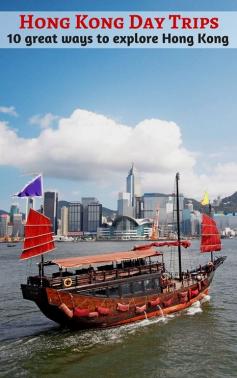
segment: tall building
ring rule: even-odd
[[[168,195],[156,193],[145,193],[143,197],[144,214],[143,212],[143,214],[144,218],[148,218],[155,219],[157,216],[158,213],[159,220],[159,224],[163,224],[172,223],[174,218],[175,205],[173,197]],[[181,214],[182,216],[183,204],[183,197],[184,196],[180,195],[180,208]]]
[[[84,197],[83,199],[82,197],[83,213],[83,231],[89,233],[96,234],[97,230],[97,228],[101,227],[102,223],[102,206],[96,198],[92,197]]]
[[[24,234],[24,227],[22,221],[22,214],[14,214],[13,217],[13,227],[12,236],[22,237]]]
[[[14,222],[13,221],[14,214],[19,214],[19,208],[18,204],[12,204],[10,208],[10,222]]]
[[[134,166],[134,164],[132,164],[132,166],[129,171],[126,181],[126,190],[129,194],[130,192],[130,198],[131,204],[134,209],[135,206],[135,197],[140,197],[141,195],[141,189],[140,178],[139,174],[137,170]]]
[[[118,200],[117,205],[118,215],[123,216],[128,216],[132,217],[133,215],[133,208],[131,204],[130,197],[130,193],[124,192],[119,192],[118,196]]]
[[[92,203],[98,203],[98,202],[97,198],[93,197],[83,197],[82,196],[81,201],[83,208],[87,206]]]
[[[9,236],[8,227],[8,225],[10,221],[10,216],[7,214],[2,214],[0,218],[0,236],[2,237]]]
[[[44,213],[46,216],[50,218],[52,226],[53,226],[53,231],[55,234],[56,236],[57,232],[57,228],[58,208],[58,193],[53,191],[48,191],[44,193]]]
[[[136,196],[135,201],[135,218],[138,219],[144,218],[144,204],[143,197],[140,197]]]
[[[156,217],[157,210],[159,210],[159,212],[166,207],[167,196],[162,196],[158,193],[144,193],[143,199],[144,207],[144,218],[148,218],[152,219]]]
[[[126,180],[126,192],[120,192],[118,196],[118,214],[121,215],[134,217],[136,218],[141,216],[142,209],[141,192],[140,178],[139,174],[137,170],[134,166],[134,164],[132,164],[132,166],[129,171]],[[140,200],[137,199],[140,198]]]
[[[69,203],[68,212],[68,231],[67,235],[73,236],[77,236],[81,235],[82,231],[82,217],[83,213],[82,210],[82,206],[80,202],[71,202]],[[66,222],[66,210],[64,210],[64,219],[62,218],[61,220]]]
[[[27,219],[30,209],[35,209],[35,198],[29,197],[27,199],[26,215],[26,219]]]
[[[67,207],[65,206],[61,208],[61,233],[63,236],[67,236],[68,235],[68,231],[69,215],[69,211]]]

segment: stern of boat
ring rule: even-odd
[[[45,292],[44,288],[37,286],[30,285],[26,284],[22,284],[21,286],[22,294],[24,299],[33,301],[36,303],[43,301],[45,298]]]

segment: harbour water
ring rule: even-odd
[[[61,329],[58,325],[44,317],[34,303],[22,299],[20,288],[20,284],[25,282],[27,275],[37,270],[37,259],[30,261],[19,261],[20,245],[10,249],[4,244],[0,245],[0,264],[1,268],[0,279],[1,290],[0,305],[0,377],[7,377],[87,377],[159,377],[166,378],[191,377],[237,377],[237,291],[236,282],[237,260],[237,239],[223,240],[223,255],[229,256],[223,265],[217,270],[209,295],[205,299],[205,303],[198,303],[193,307],[179,314],[148,320],[130,325],[112,329],[73,332]],[[128,249],[135,244],[131,242],[84,242],[79,243],[59,243],[56,251],[50,257],[83,255]],[[201,260],[205,260],[208,256],[200,256],[198,252],[198,241],[193,241],[191,250],[183,252],[184,267],[199,265]],[[175,252],[165,252],[167,269],[174,263]]]

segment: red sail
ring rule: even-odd
[[[202,253],[207,252],[221,251],[221,244],[220,235],[215,222],[214,220],[205,214],[202,215],[201,235],[202,233],[201,240],[201,246],[200,248]]]
[[[30,209],[29,213],[25,227],[25,236],[23,248],[22,253],[19,259],[27,259],[51,251],[55,248],[53,237],[52,226],[49,218],[42,214],[32,209]]]

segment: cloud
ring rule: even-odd
[[[18,116],[18,114],[15,109],[15,107],[11,106],[10,107],[0,106],[0,113],[6,114],[9,115],[16,117]]]
[[[29,123],[33,125],[37,125],[41,127],[43,129],[49,128],[53,123],[59,119],[59,117],[50,113],[48,113],[44,115],[36,115],[32,116],[29,120]]]
[[[0,122],[0,164],[17,167],[26,172],[43,172],[45,176],[78,180],[82,182],[90,181],[92,185],[96,185],[98,190],[106,190],[106,186],[119,191],[125,181],[125,177],[133,161],[141,173],[142,179],[142,187],[144,191],[163,192],[169,193],[173,191],[174,176],[178,170],[181,174],[181,190],[188,196],[201,197],[204,190],[208,189],[214,195],[225,193],[229,194],[236,190],[235,178],[237,174],[237,163],[220,164],[215,166],[209,175],[205,172],[201,175],[196,173],[196,163],[201,157],[184,147],[180,126],[173,122],[156,119],[145,119],[133,127],[117,122],[108,117],[85,110],[77,109],[67,118],[60,119],[56,128],[47,127],[40,132],[37,138],[22,138],[4,122]],[[208,163],[206,171],[208,173]]]

